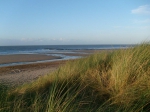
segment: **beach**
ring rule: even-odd
[[[0,68],[0,83],[2,84],[12,86],[10,87],[17,86],[22,85],[22,84],[31,82],[44,75],[49,74],[54,71],[56,70],[62,65],[68,61],[69,60],[61,60],[61,57],[57,56],[53,56],[49,55],[48,56],[43,54],[17,54],[13,55],[0,55],[0,64],[18,63],[21,62],[31,62],[27,64],[14,65],[1,67]],[[65,53],[62,55],[71,56],[86,56],[96,51],[92,50],[94,51],[87,52],[85,51],[81,53],[75,53],[73,54],[69,53]]]
[[[62,57],[55,56],[51,56],[36,54],[16,54],[14,55],[0,55],[0,64],[16,63],[21,62],[32,62],[44,60],[48,60],[59,59]]]
[[[44,60],[49,60],[60,59],[60,57],[56,56],[51,56],[35,54],[19,54],[15,55],[0,55],[0,64],[18,63],[21,62],[31,62],[31,63],[31,64],[16,65],[12,66],[0,67],[0,83],[2,84],[12,86],[10,87],[17,86],[22,85],[22,84],[30,82],[38,78],[43,75],[49,74],[55,70],[61,65],[65,62],[63,61],[48,62],[38,63],[33,63],[32,62],[40,61]]]
[[[63,64],[67,61],[56,61],[54,62],[49,62],[41,63],[31,64],[21,65],[5,67],[0,67],[0,83],[6,85],[8,85],[12,87],[14,86],[18,86],[23,84],[26,83],[31,82],[36,79],[40,77],[41,76],[48,74],[49,74],[57,69]]]
[[[61,66],[67,62],[69,60],[61,60],[61,57],[57,56],[46,55],[40,54],[18,54],[14,55],[0,55],[0,64],[5,64],[23,62],[32,62],[27,64],[23,64],[17,65],[0,67],[0,83],[3,84],[11,86],[17,86],[21,85],[25,83],[31,82],[44,75],[49,74],[53,72],[59,68]],[[63,53],[63,55],[70,56],[78,56],[85,57],[90,55],[96,52],[102,52],[107,51],[105,50],[81,50],[79,54],[77,51],[73,51],[77,53]],[[112,51],[113,50],[106,50],[108,51]],[[49,61],[46,61],[47,60]]]

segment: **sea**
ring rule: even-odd
[[[43,60],[43,62],[48,61],[65,60],[70,59],[74,59],[82,57],[80,56],[72,56],[74,55],[70,56],[64,55],[66,53],[82,53],[79,51],[86,50],[99,50],[116,49],[124,49],[135,46],[133,45],[123,44],[117,45],[41,45],[25,46],[0,46],[0,55],[6,55],[23,54],[41,54],[48,55],[57,56],[61,57],[61,59],[51,60]],[[30,63],[32,62],[20,62],[18,63],[0,64],[0,67],[5,66],[17,65]],[[33,62],[31,63],[35,63],[37,62]]]

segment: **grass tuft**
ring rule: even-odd
[[[136,46],[133,48],[118,50],[111,52],[96,53],[88,57],[72,61],[68,61],[68,63],[62,66],[56,71],[53,73],[40,78],[32,83],[21,86],[14,89],[3,92],[0,97],[1,100],[0,105],[0,111],[17,112],[22,112],[26,111],[33,112],[82,112],[110,112],[114,111],[119,112],[150,112],[150,50],[150,43],[148,42]],[[7,96],[3,100],[3,96]],[[3,104],[2,100],[5,102]]]

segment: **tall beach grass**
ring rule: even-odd
[[[3,94],[0,94],[0,111],[5,112],[67,112],[113,112],[111,111],[120,112],[150,112],[150,41],[136,46],[132,48],[120,50],[116,50],[111,52],[96,53],[88,57],[76,60],[70,61],[51,74],[46,75],[31,83],[23,85],[14,89],[2,89],[4,90]]]

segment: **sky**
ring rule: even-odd
[[[65,45],[98,44],[135,44],[150,40],[150,0],[90,0],[0,0],[0,46],[21,45]]]

